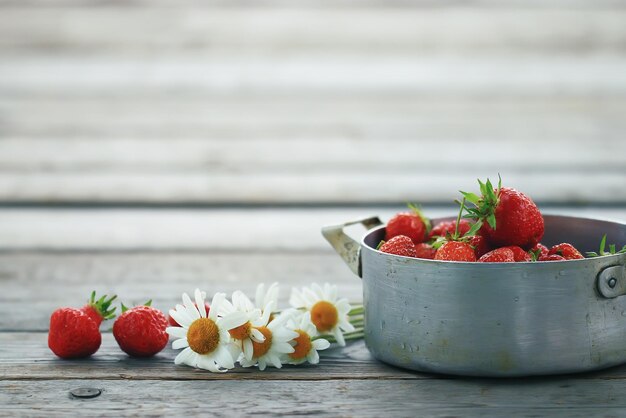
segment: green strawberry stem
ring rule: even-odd
[[[589,257],[597,257],[611,255],[622,254],[626,254],[626,245],[623,246],[621,250],[617,251],[617,248],[615,244],[610,244],[608,253],[605,251],[607,235],[605,233],[600,242],[600,247],[598,252],[588,252],[585,254]]]
[[[428,235],[430,232],[432,227],[431,222],[429,218],[425,216],[420,205],[415,204],[411,202],[407,203],[407,207],[418,216],[419,216],[426,228],[426,234]]]
[[[96,293],[94,289],[91,294],[88,304],[96,310],[101,316],[105,320],[111,319],[115,317],[115,313],[116,307],[111,308],[111,303],[117,298],[116,294],[107,299],[107,295],[102,296],[96,300]]]
[[[498,174],[499,181],[497,190],[495,192],[492,184],[488,178],[485,184],[479,178],[478,181],[482,196],[471,193],[460,191],[465,198],[476,207],[467,210],[468,214],[464,217],[478,221],[486,221],[495,231],[496,227],[495,210],[499,203],[499,197],[502,183],[500,174]]]

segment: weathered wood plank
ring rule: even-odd
[[[199,51],[235,49],[239,52],[288,52],[298,49],[332,51],[365,51],[371,55],[378,52],[401,51],[410,54],[480,51],[550,51],[584,53],[595,50],[626,52],[626,12],[618,8],[575,10],[560,9],[496,8],[491,9],[462,7],[448,8],[382,9],[315,9],[304,12],[301,8],[205,8],[197,5],[192,8],[149,7],[131,8],[121,4],[111,7],[67,9],[22,7],[5,8],[0,15],[0,51],[98,51],[120,51],[149,54],[156,50]]]
[[[46,139],[107,140],[141,139],[181,141],[205,139],[209,141],[222,140],[316,140],[325,146],[338,140],[371,141],[408,141],[423,142],[426,151],[433,152],[440,143],[498,141],[515,146],[526,141],[535,144],[540,137],[548,145],[553,141],[560,143],[567,139],[575,150],[585,143],[598,145],[621,140],[626,126],[623,115],[626,111],[626,99],[588,96],[571,99],[544,96],[532,98],[488,98],[468,100],[462,98],[426,97],[411,94],[365,95],[357,97],[336,95],[326,96],[258,97],[244,94],[218,98],[176,95],[128,97],[122,89],[108,93],[111,97],[100,96],[83,98],[62,96],[47,99],[39,97],[0,98],[0,134],[3,140],[38,138]]]
[[[0,209],[0,250],[111,251],[204,251],[208,252],[241,251],[248,253],[275,251],[286,252],[330,253],[331,249],[320,234],[321,227],[328,224],[335,224],[378,214],[384,221],[405,207],[312,208],[270,208],[250,209],[242,208],[200,209],[75,209],[7,208]],[[550,213],[611,219],[624,222],[626,218],[625,207],[606,208],[590,207],[552,207],[543,208],[544,213]],[[426,214],[432,217],[454,216],[458,209],[451,205],[446,207],[432,206],[425,207]],[[363,229],[357,225],[349,229],[357,239],[363,235]],[[475,190],[473,183],[465,190]]]
[[[238,416],[243,415],[299,416],[313,414],[317,416],[419,416],[434,417],[467,416],[502,416],[525,417],[550,416],[563,417],[622,416],[626,402],[620,394],[626,389],[626,382],[613,380],[603,381],[583,381],[571,378],[529,381],[457,380],[412,380],[408,381],[364,380],[271,382],[241,381],[131,381],[123,383],[101,380],[43,381],[33,387],[32,382],[16,381],[0,381],[0,411],[7,414],[14,413],[33,415],[61,414],[65,416],[114,414],[119,416],[180,414],[183,409],[186,415]],[[79,400],[69,396],[69,390],[82,386],[99,388],[104,391],[98,398]]]
[[[161,353],[150,359],[137,359],[129,357],[119,349],[111,333],[107,332],[103,333],[103,342],[98,352],[88,359],[74,360],[60,360],[47,348],[47,332],[21,332],[17,333],[0,332],[0,380],[98,379],[109,380],[331,380],[345,379],[366,380],[372,379],[399,380],[448,379],[452,377],[440,375],[414,372],[387,365],[374,359],[362,340],[349,343],[346,347],[333,347],[321,353],[321,361],[319,365],[294,367],[286,366],[281,369],[270,368],[262,372],[255,368],[237,367],[226,374],[213,374],[183,366],[174,365],[173,360],[178,352],[170,348],[170,343]],[[605,370],[560,377],[566,379],[570,378],[594,380],[617,380],[626,379],[626,365]]]
[[[339,257],[331,253],[291,253],[253,252],[244,250],[236,253],[210,251],[190,253],[122,253],[44,254],[6,253],[0,255],[0,330],[27,331],[44,331],[48,329],[50,314],[59,306],[83,306],[92,290],[96,290],[99,294],[115,294],[126,304],[139,304],[153,298],[153,306],[166,312],[178,303],[183,292],[191,293],[198,287],[207,292],[210,298],[216,292],[225,292],[229,295],[238,288],[253,298],[256,286],[260,283],[280,282],[280,308],[288,307],[287,300],[292,287],[309,285],[313,282],[331,282],[339,286],[339,294],[357,303],[362,300],[361,280],[352,274]],[[112,323],[105,323],[102,329],[111,329]]]
[[[432,379],[438,376],[406,371],[376,361],[367,350],[363,341],[356,341],[343,348],[333,347],[321,353],[322,359],[318,366],[291,367],[287,366],[281,369],[269,368],[261,373],[257,368],[238,367],[225,374],[214,374],[183,366],[176,366],[173,361],[178,351],[172,350],[169,344],[161,353],[150,359],[132,359],[120,350],[111,333],[103,333],[103,342],[98,352],[88,359],[74,360],[59,360],[47,347],[47,333],[10,333],[0,332],[0,380],[94,379],[118,380],[297,380],[370,379]]]
[[[623,97],[626,92],[625,55],[596,53],[590,57],[554,54],[441,55],[411,56],[391,53],[372,56],[367,54],[315,53],[295,52],[277,56],[269,54],[251,56],[233,53],[209,53],[201,55],[175,52],[160,54],[151,60],[122,54],[100,54],[86,59],[80,54],[4,54],[0,67],[0,94],[6,97],[22,97],[26,95],[44,97],[57,96],[88,97],[122,90],[129,96],[156,92],[203,96],[210,95],[220,96],[245,92],[251,95],[273,95],[278,96],[298,94],[316,95],[375,94],[420,94],[428,96],[493,97],[527,97],[551,95],[565,97],[592,95]]]
[[[121,170],[109,173],[76,172],[4,173],[0,180],[0,201],[33,203],[96,202],[133,203],[272,204],[282,203],[295,204],[323,203],[328,204],[356,204],[377,203],[394,204],[405,201],[418,201],[424,203],[436,203],[447,202],[458,195],[458,190],[474,189],[475,178],[497,177],[495,171],[476,167],[476,170],[438,172],[435,181],[431,171],[410,169],[385,172],[362,170],[347,172],[337,168],[310,173],[282,171],[229,173],[206,173],[201,170],[179,173],[144,173],[140,171]],[[527,168],[517,171],[504,168],[499,170],[508,185],[527,192],[538,202],[591,204],[601,202],[623,204],[626,196],[626,174],[621,167],[591,166],[584,173],[579,170],[558,172],[548,171],[529,172]]]
[[[455,7],[498,9],[515,8],[550,9],[558,8],[585,9],[595,10],[603,8],[618,9],[626,7],[626,2],[622,0],[597,0],[592,4],[584,0],[434,0],[290,0],[132,0],[128,1],[112,0],[56,0],[52,2],[44,0],[0,0],[0,7],[58,8],[93,8],[124,7],[128,9],[154,7],[154,6],[179,8],[184,7],[192,7],[197,9],[208,8],[220,8],[247,7],[270,8],[276,7],[283,8],[323,9],[335,9],[339,8],[360,9],[364,7],[372,7],[386,9],[390,8],[421,9],[446,8]]]
[[[505,166],[508,170],[523,171],[528,170],[558,172],[583,170],[587,168],[621,172],[626,175],[626,142],[621,138],[605,138],[600,147],[593,143],[573,144],[571,138],[549,138],[542,136],[511,143],[504,147],[485,154],[475,150],[498,146],[495,138],[473,141],[465,139],[437,140],[437,146],[445,152],[445,163],[437,159],[424,158],[416,165],[416,156],[422,154],[430,141],[401,138],[394,140],[393,148],[403,152],[390,152],[389,142],[379,138],[370,139],[343,137],[322,140],[322,147],[318,138],[278,139],[243,138],[238,140],[210,139],[109,139],[95,142],[92,138],[52,139],[10,138],[0,141],[0,170],[7,173],[95,173],[136,172],[161,174],[176,173],[272,172],[311,173],[339,170],[349,172],[423,171],[446,170],[453,167],[458,171],[474,170],[478,166],[485,171],[497,171]],[[555,159],[565,148],[568,152],[566,158]]]

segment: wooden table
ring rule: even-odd
[[[59,361],[46,347],[48,316],[56,307],[66,305],[81,306],[90,290],[118,294],[125,303],[137,303],[152,297],[156,307],[166,310],[178,301],[182,291],[191,292],[197,285],[208,292],[242,290],[251,294],[257,283],[277,281],[282,284],[281,300],[286,301],[290,287],[327,281],[338,284],[341,294],[357,302],[361,300],[361,284],[324,242],[318,229],[322,223],[345,220],[368,213],[391,214],[393,208],[188,210],[75,210],[3,209],[0,213],[0,235],[3,248],[0,259],[0,415],[160,415],[209,414],[218,416],[247,415],[408,416],[552,416],[577,417],[626,415],[626,366],[580,375],[522,379],[481,379],[440,376],[401,370],[374,360],[361,341],[323,352],[320,365],[259,371],[239,367],[223,375],[172,364],[175,352],[169,347],[152,359],[131,359],[118,349],[106,323],[102,347],[90,360]],[[92,388],[102,391],[98,397],[83,400],[69,394],[77,388]],[[626,209],[594,209],[594,213],[626,220]],[[159,225],[176,224],[180,242],[165,225],[163,235],[154,234]],[[138,218],[144,218],[144,237],[132,235]],[[86,234],[86,221],[110,226]],[[27,233],[12,247],[9,241],[19,229]],[[448,208],[426,208],[432,214],[446,213]],[[233,225],[241,226],[231,234],[227,233]],[[567,208],[552,208],[558,212],[567,212]]]
[[[432,216],[454,213],[449,204],[460,189],[475,190],[475,178],[502,174],[506,184],[528,192],[548,210],[626,220],[626,1],[500,0],[431,1],[411,0],[0,0],[0,416],[144,415],[179,415],[484,416],[626,416],[626,367],[586,375],[507,380],[454,378],[403,371],[374,361],[361,341],[325,352],[319,366],[260,371],[238,368],[221,376],[172,364],[174,352],[168,348],[152,360],[131,360],[118,349],[106,325],[102,349],[91,359],[67,362],[56,359],[45,345],[49,314],[60,305],[82,306],[91,290],[118,295],[127,305],[153,298],[156,307],[167,311],[185,293],[200,287],[208,292],[241,290],[251,293],[258,282],[281,282],[285,302],[290,287],[327,281],[338,284],[342,294],[357,302],[361,299],[361,283],[322,239],[320,226],[373,214],[389,217],[405,201],[423,202]],[[103,391],[94,399],[77,399],[69,393],[82,386]]]

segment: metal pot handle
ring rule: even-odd
[[[382,221],[376,216],[335,225],[326,226],[322,228],[322,234],[325,238],[346,263],[353,273],[361,277],[360,252],[360,244],[345,233],[344,228],[351,225],[357,224],[361,224],[368,230],[380,225],[382,225]]]
[[[604,268],[597,276],[597,288],[599,293],[606,298],[615,298],[619,296],[626,295],[626,265],[615,265]]]

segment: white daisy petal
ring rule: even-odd
[[[206,309],[202,295],[202,292],[198,289],[196,289],[194,294],[195,298],[195,302],[197,306],[197,310],[198,310],[201,317],[205,317],[207,316]]]
[[[248,322],[248,316],[243,312],[234,312],[217,320],[220,321],[220,326],[227,330],[231,330],[232,329],[240,326],[247,322]]]
[[[276,343],[275,346],[275,351],[282,353],[289,354],[287,353],[292,353],[295,351],[293,346],[286,342],[281,342],[283,343]]]
[[[172,348],[176,350],[179,349],[187,347],[189,347],[189,344],[187,339],[185,338],[180,338],[182,339],[175,340],[172,344]]]
[[[173,319],[179,324],[184,327],[188,328],[191,324],[193,321],[187,314],[177,310],[170,310],[169,314],[170,314]]]
[[[338,345],[342,347],[346,345],[345,340],[343,336],[343,334],[338,327],[337,327],[333,329],[333,334],[336,340]]]
[[[187,360],[194,354],[196,354],[189,348],[185,348],[184,350],[179,353],[176,357],[174,361],[175,364],[186,364]]]
[[[173,327],[171,326],[166,328],[166,332],[171,336],[175,338],[186,338],[187,334],[187,330],[185,328],[179,327]]]
[[[189,315],[190,315],[192,319],[196,319],[200,318],[200,315],[197,308],[195,306],[188,295],[184,293],[182,298],[183,298],[184,305],[187,309],[188,316]]]
[[[261,343],[265,341],[265,337],[258,329],[254,328],[252,328],[251,331],[251,338],[254,342]]]
[[[197,364],[196,367],[211,371],[212,372],[217,373],[222,371],[217,367],[213,358],[208,356],[202,355],[204,356],[198,356]]]
[[[321,338],[313,341],[312,344],[315,349],[319,351],[324,350],[330,347],[330,343],[326,340]]]
[[[278,368],[282,368],[282,365],[280,360],[278,356],[273,354],[268,355],[268,359],[274,367]]]
[[[316,350],[310,350],[310,351],[307,355],[307,360],[308,360],[310,364],[318,364],[319,362],[319,356]]]
[[[246,359],[246,360],[251,361],[253,356],[253,345],[251,340],[246,338],[243,342],[243,353]]]
[[[217,317],[218,312],[220,312],[222,308],[222,304],[224,303],[225,299],[225,293],[220,293],[218,292],[213,296],[211,304],[210,303],[211,308],[209,312],[208,317],[214,321]]]
[[[355,327],[349,322],[345,320],[343,320],[339,322],[339,324],[340,328],[345,332],[353,332],[355,331]]]
[[[215,361],[223,368],[230,369],[234,368],[234,363],[233,359],[231,355],[227,349],[223,347],[218,347],[214,353]]]

